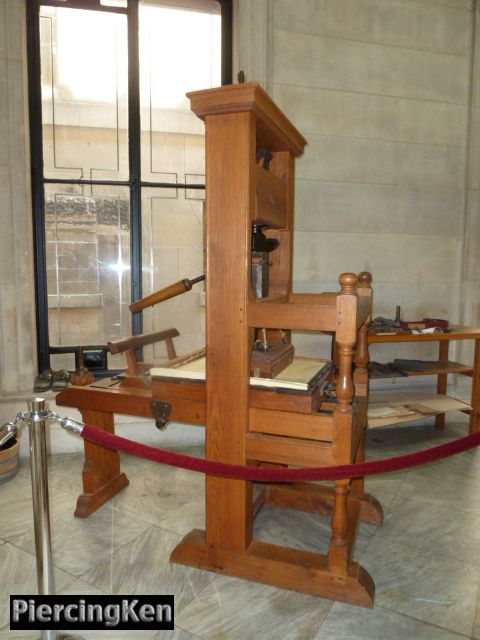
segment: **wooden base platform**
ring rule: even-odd
[[[171,553],[170,561],[220,573],[260,582],[282,588],[289,589],[372,608],[374,601],[375,585],[369,573],[356,562],[350,562],[347,575],[335,575],[329,569],[327,556],[317,553],[275,545],[254,539],[245,553],[237,553],[207,546],[205,540],[205,532],[194,528]]]
[[[241,552],[207,546],[204,531],[195,529],[186,535],[169,557],[172,562],[284,588],[367,607],[373,607],[375,588],[373,580],[367,571],[356,562],[350,560],[355,541],[359,521],[381,524],[383,520],[383,511],[378,502],[368,493],[361,497],[349,496],[348,503],[349,528],[346,541],[348,561],[345,572],[339,572],[325,554],[277,545],[253,539],[247,549]],[[289,485],[267,485],[261,495],[265,504],[302,510],[330,516],[334,508],[334,492],[333,487],[315,484],[300,483]],[[255,504],[255,514],[262,505]]]

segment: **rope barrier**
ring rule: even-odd
[[[272,482],[298,482],[352,478],[395,471],[437,460],[459,453],[480,445],[480,431],[476,433],[425,449],[407,454],[362,463],[325,467],[299,468],[272,468],[233,464],[217,461],[207,460],[139,443],[86,424],[80,429],[75,429],[84,439],[102,446],[122,451],[136,456],[172,466],[217,476],[251,481]]]

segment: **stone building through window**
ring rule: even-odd
[[[202,287],[131,318],[129,302],[182,278],[191,278],[203,273],[204,124],[191,113],[185,92],[219,85],[229,80],[227,67],[229,3],[208,0],[47,0],[30,6],[30,86],[36,88],[31,97],[32,155],[36,242],[39,368],[73,368],[73,354],[62,352],[82,345],[100,345],[132,334],[175,327],[180,331],[179,350],[191,350],[204,344]],[[149,361],[162,361],[163,345],[155,345],[147,355]],[[122,367],[121,356],[109,358],[109,368]]]

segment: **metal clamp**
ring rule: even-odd
[[[157,429],[162,430],[166,429],[169,421],[169,417],[172,407],[171,403],[155,400],[151,402],[151,407]]]

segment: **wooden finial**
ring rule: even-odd
[[[339,282],[341,287],[341,293],[348,294],[354,294],[356,290],[357,280],[357,275],[353,273],[347,272],[341,274],[339,278]]]
[[[372,276],[369,272],[363,271],[358,276],[358,285],[361,287],[370,287],[371,285],[372,280]]]

